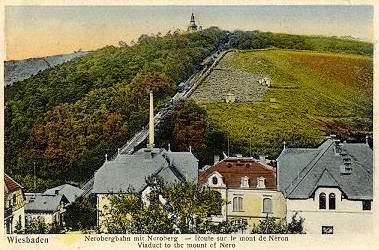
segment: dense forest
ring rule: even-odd
[[[153,89],[157,109],[175,94],[177,85],[201,67],[200,63],[220,46],[241,49],[254,49],[274,47],[292,49],[331,51],[372,55],[373,44],[334,38],[300,36],[259,32],[260,31],[244,32],[240,31],[230,32],[211,27],[200,32],[190,33],[170,32],[165,35],[160,34],[153,36],[143,35],[133,44],[120,43],[120,47],[106,46],[83,57],[41,72],[30,78],[5,87],[5,171],[10,173],[28,189],[33,189],[33,177],[35,168],[37,190],[67,181],[84,182],[102,165],[105,154],[112,155],[137,131],[146,124],[148,117],[148,90]],[[217,146],[225,143],[224,135],[220,134],[216,126],[206,123],[206,113],[192,103],[184,103],[172,114],[177,123],[166,124],[171,130],[163,131],[161,145],[166,145],[170,141],[175,148],[182,149],[192,144],[195,148],[195,152],[205,163]],[[189,136],[193,131],[197,131],[196,136]],[[189,125],[189,121],[199,121]]]

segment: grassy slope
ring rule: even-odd
[[[231,140],[232,150],[248,152],[250,141],[254,152],[269,154],[272,158],[279,154],[284,140],[290,145],[305,146],[311,146],[321,142],[322,136],[333,133],[347,137],[360,135],[372,130],[372,63],[372,58],[364,56],[329,53],[277,50],[268,50],[266,51],[254,51],[235,53],[226,63],[233,68],[270,76],[273,82],[273,87],[268,90],[262,102],[237,104],[213,103],[203,104],[208,113],[208,119],[216,122]]]

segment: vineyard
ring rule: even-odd
[[[225,76],[216,70],[198,89],[199,94],[195,93],[193,97],[200,105],[206,109],[208,122],[213,124],[217,124],[230,140],[231,151],[246,153],[250,151],[275,157],[280,153],[284,140],[288,145],[299,146],[311,146],[320,143],[324,135],[335,134],[341,138],[350,139],[364,138],[364,134],[372,132],[373,99],[373,61],[371,57],[358,55],[284,50],[268,50],[264,51],[247,51],[231,54],[220,62],[221,72],[241,72],[240,77],[245,76],[249,79],[239,79],[228,81],[232,76]],[[253,76],[272,78],[272,86],[260,92],[244,90],[237,94],[235,103],[226,103],[215,97],[223,95],[233,86],[246,86],[246,82],[251,81],[250,85],[258,86]],[[204,101],[204,94],[208,94],[208,102]],[[256,100],[253,102],[242,102],[244,100]],[[214,94],[209,88],[214,88]]]

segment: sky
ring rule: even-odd
[[[117,45],[120,40],[129,42],[137,39],[141,34],[166,33],[170,30],[185,29],[189,22],[191,12],[193,12],[198,23],[204,27],[216,26],[228,30],[256,30],[297,34],[335,36],[351,36],[369,41],[373,40],[373,8],[369,6],[284,6],[273,5],[269,6],[5,6],[5,32],[6,60],[13,60],[69,53],[79,50],[92,50],[109,45]]]

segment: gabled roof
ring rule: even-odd
[[[23,188],[23,187],[9,176],[6,174],[4,174],[4,194],[7,195],[7,194],[18,190]]]
[[[27,195],[27,200],[28,202],[25,207],[25,213],[41,212],[45,212],[52,213],[56,211],[57,211],[59,205],[60,205],[61,201],[65,203],[69,203],[68,199],[63,195],[55,195],[37,194],[33,194],[31,195]]]
[[[105,162],[101,168],[95,173],[92,193],[110,193],[127,192],[130,187],[136,192],[141,192],[146,186],[145,178],[153,175],[162,177],[164,181],[171,183],[184,180],[191,181],[196,181],[198,166],[198,162],[191,152],[167,152],[166,150],[154,148],[151,152],[143,148],[132,154],[121,154],[117,156],[115,160]]]
[[[69,184],[65,184],[52,188],[48,189],[42,194],[50,195],[54,195],[58,194],[65,195],[65,196],[69,201],[71,203],[75,201],[83,192],[81,189],[76,187]]]
[[[372,199],[373,188],[372,181],[372,170],[373,164],[372,151],[367,144],[359,143],[340,143],[332,139],[328,139],[316,149],[284,149],[277,160],[278,164],[278,189],[283,192],[287,198],[300,199],[304,199],[309,198],[318,187],[337,187],[350,199]],[[344,160],[347,156],[351,161],[351,166],[352,170],[351,174],[341,174],[341,166],[344,166]],[[336,148],[337,142],[342,151],[341,153],[336,153]]]
[[[199,184],[205,185],[208,179],[213,173],[217,172],[223,177],[223,181],[228,188],[240,188],[241,184],[241,178],[247,176],[250,181],[250,187],[254,189],[257,185],[257,178],[262,177],[266,178],[266,189],[272,190],[276,190],[276,176],[275,169],[270,166],[260,162],[253,158],[245,157],[229,157],[212,166],[207,168],[199,173]]]

